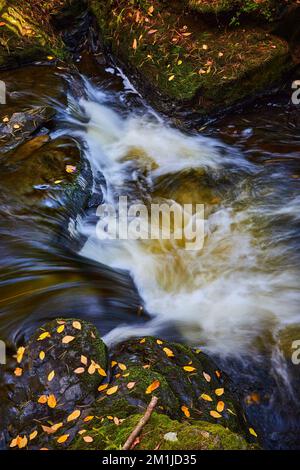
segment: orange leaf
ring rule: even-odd
[[[68,440],[69,436],[69,434],[66,434],[61,436],[57,439],[58,444],[59,443],[64,443]]]
[[[214,411],[210,411],[210,414],[212,417],[217,419],[222,417],[218,412],[213,410]]]
[[[135,38],[132,45],[132,47],[135,51],[137,48],[137,39]]]
[[[213,401],[211,397],[208,395],[203,393],[201,396],[202,399],[206,401],[212,402]]]
[[[50,408],[55,408],[57,404],[57,402],[55,396],[52,394],[48,397],[47,402],[47,403]]]
[[[106,393],[107,395],[111,395],[117,392],[118,388],[119,388],[118,386],[114,386],[114,387],[109,388]]]
[[[14,370],[14,375],[18,377],[22,376],[23,372],[23,369],[18,367]]]
[[[160,382],[157,380],[156,380],[151,384],[149,385],[145,392],[146,394],[150,394],[151,393],[155,390],[160,387]]]
[[[83,421],[86,422],[88,422],[94,419],[94,416],[86,416]]]
[[[78,419],[81,414],[81,411],[79,410],[75,410],[74,412],[70,414],[67,418],[67,422],[70,422],[75,420]]]
[[[215,390],[215,394],[218,396],[222,396],[224,393],[224,388],[219,388]]]
[[[217,411],[220,413],[222,413],[224,409],[225,405],[223,401],[219,401],[217,404]]]
[[[99,374],[100,375],[104,377],[108,376],[107,375],[104,369],[103,369],[99,366],[98,365],[97,370]]]
[[[166,347],[164,348],[163,349],[163,350],[167,356],[168,357],[174,357],[174,354],[172,350]]]
[[[18,440],[18,445],[19,449],[21,449],[27,446],[28,440],[26,436],[22,437],[21,439],[21,436]]]
[[[119,363],[118,362],[118,367],[123,371],[127,370],[127,368],[125,364]]]
[[[39,397],[38,402],[38,403],[43,404],[47,403],[47,399],[48,399],[46,395],[43,395]]]
[[[190,412],[188,407],[186,406],[182,406],[181,409],[183,413],[184,413],[187,418],[191,417],[190,416]]]
[[[29,439],[30,441],[36,438],[38,434],[38,433],[36,430],[34,431],[29,435]]]

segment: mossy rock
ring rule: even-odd
[[[249,444],[240,436],[217,424],[213,424],[202,421],[197,421],[190,424],[186,422],[182,423],[171,419],[165,415],[153,413],[150,420],[143,428],[134,450],[154,450],[158,448],[161,450],[251,450],[259,447],[254,444]],[[120,450],[143,415],[139,414],[130,417],[121,423],[116,422],[106,419],[100,425],[94,423],[84,428],[85,432],[74,440],[70,448],[83,450]],[[87,444],[84,440],[85,435],[90,437],[94,440]]]
[[[101,31],[104,43],[120,61],[157,108],[174,115],[176,104],[178,110],[183,110],[188,106],[190,112],[196,111],[198,115],[206,116],[229,107],[268,88],[281,79],[293,66],[286,42],[269,34],[269,28],[246,26],[241,26],[234,28],[219,28],[208,23],[202,18],[195,20],[193,13],[187,16],[183,7],[179,13],[176,7],[161,0],[153,2],[145,0],[134,4],[118,0],[90,0],[90,4]]]

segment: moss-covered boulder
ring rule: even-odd
[[[12,447],[19,446],[14,440],[19,436],[26,437],[29,448],[37,448],[41,445],[45,446],[49,440],[55,443],[57,439],[53,436],[64,424],[64,433],[74,437],[80,423],[79,419],[84,419],[95,400],[97,391],[107,374],[107,350],[95,327],[83,321],[57,319],[47,324],[36,332],[25,349],[21,347],[18,351],[16,357],[18,363],[14,372],[15,378],[11,380],[11,389],[9,396],[7,415],[9,433],[12,439],[10,443]],[[30,440],[31,435],[35,435],[34,439]]]
[[[121,0],[90,0],[90,5],[99,25],[105,45],[110,48],[115,56],[124,64],[140,86],[159,109],[172,114],[185,105],[189,105],[189,112],[194,111],[203,116],[222,110],[271,86],[282,77],[292,66],[287,43],[281,39],[270,34],[270,27],[243,25],[232,27],[224,27],[208,22],[205,15],[195,18],[194,13],[186,9],[186,4],[179,6],[177,2],[171,2],[143,0],[128,2]]]
[[[213,424],[202,421],[197,421],[191,424],[187,422],[183,423],[175,420],[171,420],[168,416],[156,413],[153,413],[152,417],[143,429],[134,446],[134,450],[153,450],[157,449],[162,450],[252,450],[258,447],[254,444],[250,444],[241,436],[217,424]],[[107,419],[100,422],[96,420],[91,424],[84,426],[79,435],[71,445],[71,449],[100,450],[120,450],[143,415],[136,414],[122,421]]]

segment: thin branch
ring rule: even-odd
[[[153,396],[150,402],[144,415],[141,419],[128,438],[123,447],[122,450],[129,450],[137,437],[138,437],[141,432],[142,428],[146,425],[150,418],[157,404],[158,400],[157,396]]]

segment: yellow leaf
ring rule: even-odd
[[[76,172],[77,170],[76,166],[70,165],[66,165],[65,169],[67,173],[68,173],[72,174]]]
[[[43,333],[39,336],[37,340],[40,341],[41,341],[47,338],[47,337],[51,337],[50,333],[49,332],[45,332]]]
[[[56,424],[55,424],[51,426],[51,430],[54,432],[55,432],[63,426],[63,423],[61,422]]]
[[[57,439],[58,444],[59,443],[64,443],[68,440],[69,436],[69,434],[66,434],[61,436]]]
[[[17,351],[16,360],[17,358],[17,363],[20,364],[23,358],[24,353],[25,351],[25,347],[19,347]]]
[[[111,395],[117,392],[118,388],[119,388],[118,386],[114,386],[114,387],[109,388],[106,393],[107,395]]]
[[[217,404],[217,411],[220,413],[222,413],[224,409],[225,405],[223,401],[219,401]]]
[[[127,388],[130,390],[133,389],[136,384],[136,382],[130,382],[127,384]]]
[[[70,422],[75,420],[78,419],[81,414],[81,411],[79,410],[75,410],[74,412],[70,414],[67,418],[67,422]]]
[[[66,336],[62,339],[62,343],[65,344],[67,344],[71,342],[76,338],[72,336]]]
[[[75,375],[76,374],[81,374],[85,372],[85,369],[82,367],[80,367],[74,370]]]
[[[186,406],[182,406],[181,409],[183,413],[184,413],[187,418],[191,417],[190,416],[190,412],[188,407]]]
[[[87,366],[88,362],[88,360],[86,356],[82,355],[81,356],[81,363]]]
[[[72,325],[75,329],[80,330],[82,329],[82,326],[80,322],[78,321],[74,321],[72,324]]]
[[[23,369],[18,367],[14,370],[14,375],[18,377],[22,376],[23,372]]]
[[[203,372],[203,375],[206,381],[209,382],[211,381],[211,376],[205,372]]]
[[[150,394],[151,393],[155,390],[160,387],[160,382],[157,380],[156,379],[153,383],[148,386],[145,392],[146,394]]]
[[[184,366],[183,369],[187,372],[192,372],[196,371],[196,368],[195,368],[191,366]]]
[[[27,446],[28,440],[26,436],[22,437],[24,438],[19,438],[18,441],[18,445],[19,449],[21,449]]]
[[[90,436],[84,436],[83,439],[86,443],[90,443],[93,442],[93,438]]]
[[[177,65],[180,65],[178,66],[182,65],[183,61],[182,63],[182,60],[178,60]]]
[[[39,353],[39,357],[41,361],[42,359],[42,362],[45,358],[45,353],[46,352],[42,351]]]
[[[43,425],[41,426],[43,431],[48,434],[49,434],[49,435],[54,433],[55,432],[52,428],[52,427],[47,426]]]
[[[201,396],[202,399],[206,401],[212,402],[213,401],[211,397],[208,395],[203,393]]]
[[[111,363],[111,367],[113,367],[118,364],[117,363],[116,361],[112,361]]]
[[[91,375],[93,375],[95,373],[96,369],[96,367],[94,363],[92,362],[89,367],[88,369],[88,373]]]
[[[38,403],[43,404],[47,403],[47,396],[45,395],[43,395],[39,397],[38,402]]]
[[[65,325],[62,325],[57,328],[57,333],[62,333],[64,330],[65,329]]]
[[[164,342],[158,339],[156,341],[158,345],[162,345],[163,343]]]
[[[169,81],[173,81],[175,77],[175,75],[171,75],[168,80]]]
[[[154,11],[154,6],[150,6],[148,10],[148,14],[152,15],[152,14]]]
[[[55,375],[55,371],[51,371],[48,376],[48,380],[50,383],[53,379]]]
[[[98,365],[97,370],[99,374],[100,375],[104,377],[108,376],[107,375],[104,369],[103,369],[99,366]]]
[[[127,370],[127,368],[125,364],[119,363],[118,362],[118,367],[123,371]]]
[[[50,394],[47,400],[47,403],[50,408],[55,408],[57,404],[57,402],[55,397],[52,393],[51,396]]]
[[[83,429],[83,430],[78,431],[78,434],[81,435],[87,432],[87,431]]]
[[[172,350],[166,347],[164,348],[163,349],[163,350],[167,356],[168,357],[174,357],[174,354]]]
[[[218,379],[219,378],[221,377],[221,373],[217,370],[216,369],[215,373]]]
[[[224,388],[219,388],[215,390],[215,394],[218,396],[222,396],[224,393]]]
[[[13,448],[17,446],[18,445],[18,441],[20,437],[18,435],[16,438],[12,439],[11,443],[10,444],[10,448]]]
[[[108,385],[109,384],[102,384],[104,385],[100,385],[98,388],[99,393],[100,392],[106,389],[107,389]]]
[[[137,48],[137,39],[135,38],[132,45],[132,47],[135,51]]]
[[[146,339],[144,338],[140,340],[140,344],[142,344],[146,342]]]
[[[249,430],[250,434],[254,436],[254,437],[258,437],[257,434],[253,428],[249,428]]]
[[[88,416],[86,417],[85,417],[83,421],[86,422],[88,422],[94,419],[94,416]]]
[[[210,411],[210,414],[212,417],[217,419],[222,417],[218,412],[213,410],[214,411]]]
[[[125,378],[128,377],[130,375],[129,371],[128,373],[121,375]]]
[[[29,435],[29,439],[30,441],[36,438],[38,434],[38,433],[36,430],[34,431]]]

